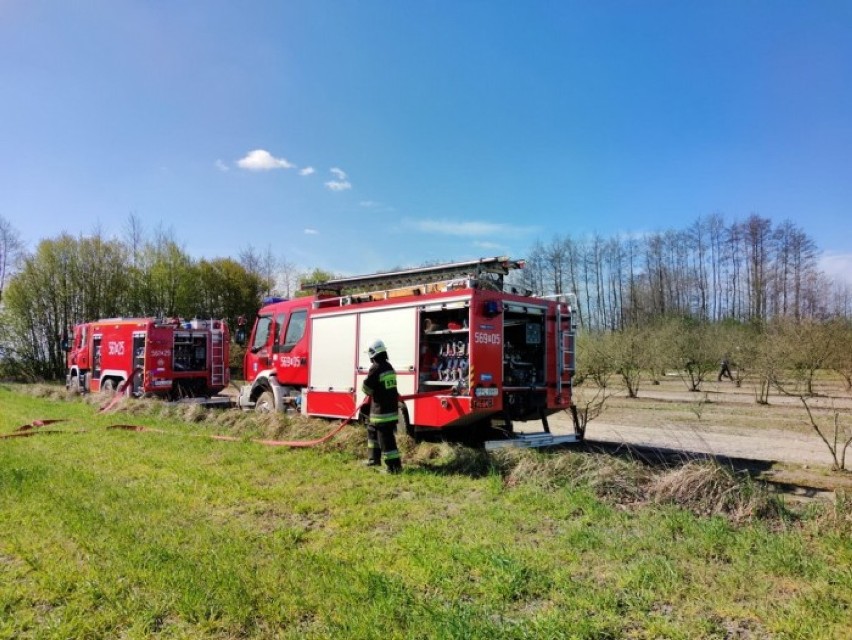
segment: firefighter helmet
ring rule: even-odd
[[[381,353],[387,353],[386,347],[383,341],[378,339],[371,343],[367,350],[368,354],[371,360],[377,355]]]

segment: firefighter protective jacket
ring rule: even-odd
[[[399,396],[397,388],[397,378],[393,367],[386,358],[376,362],[372,365],[362,386],[362,390],[366,395],[371,396],[370,420],[371,424],[383,424],[397,421]]]

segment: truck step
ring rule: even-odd
[[[487,451],[505,448],[529,448],[548,447],[581,442],[581,438],[575,434],[565,435],[553,435],[549,433],[536,433],[534,434],[522,434],[510,439],[485,441],[484,446]]]

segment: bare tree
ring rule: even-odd
[[[772,222],[753,213],[743,224],[744,246],[746,253],[746,258],[749,300],[749,309],[748,318],[753,319],[767,319],[767,294],[768,268],[772,249],[771,238]]]
[[[716,321],[721,320],[723,316],[722,287],[722,273],[723,243],[724,221],[720,213],[713,213],[708,216],[707,221],[707,228],[709,237],[710,257],[712,276],[712,285],[713,297],[711,319]]]
[[[574,377],[575,390],[571,410],[574,422],[575,430],[580,437],[584,436],[588,423],[596,418],[604,411],[607,401],[616,391],[609,385],[615,371],[611,348],[612,342],[611,335],[605,332],[592,332],[582,331],[578,334],[577,345],[577,356],[578,368]]]
[[[276,294],[276,278],[279,268],[279,261],[272,251],[271,245],[267,245],[266,249],[261,252],[251,245],[246,248],[241,250],[239,256],[239,262],[246,270],[258,276],[263,284],[263,290],[262,294],[267,296]]]
[[[700,387],[710,374],[715,371],[720,360],[724,353],[720,353],[720,348],[714,332],[713,325],[697,322],[687,318],[680,321],[680,325],[673,339],[674,356],[678,359],[679,369],[679,374],[690,392],[700,392]]]
[[[643,373],[651,368],[651,363],[648,357],[649,351],[649,332],[638,327],[632,326],[613,334],[611,350],[614,369],[621,379],[626,389],[628,397],[637,398]]]
[[[809,397],[815,395],[814,383],[816,372],[829,364],[838,344],[839,337],[829,324],[810,320],[797,323],[788,319],[778,319],[771,327],[772,336],[775,342],[775,347],[779,352],[782,365],[790,377],[789,381],[783,385],[787,392],[793,392]],[[779,375],[774,382],[779,385],[783,384]]]
[[[277,287],[283,296],[290,298],[294,297],[299,285],[299,280],[300,272],[296,265],[286,260],[281,259],[278,264]]]
[[[6,219],[0,216],[0,303],[2,301],[5,284],[22,257],[23,245],[17,232]]]
[[[806,412],[809,424],[827,447],[833,460],[834,469],[842,471],[846,469],[846,455],[849,448],[852,444],[852,427],[847,423],[841,422],[841,412],[833,408],[831,424],[828,428],[817,420],[809,404],[808,398],[798,395],[800,400]]]

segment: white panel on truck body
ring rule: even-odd
[[[364,397],[361,386],[371,364],[366,350],[374,340],[380,339],[385,343],[390,361],[398,375],[398,390],[401,395],[408,395],[414,393],[416,380],[415,367],[417,360],[418,311],[416,306],[382,310],[368,311],[360,313],[358,360],[357,404],[361,403]],[[411,423],[415,421],[415,409],[413,401],[406,401]]]
[[[405,308],[397,308],[385,310],[365,311],[360,314],[358,361],[359,370],[366,371],[370,368],[369,356],[366,351],[372,342],[378,339],[382,340],[387,348],[389,359],[397,372],[404,372],[413,371],[416,362],[417,314],[417,308],[413,306]]]
[[[357,315],[350,315],[323,317],[313,317],[312,324],[310,355],[311,353],[309,386],[320,391],[350,391],[354,388],[357,351]]]

